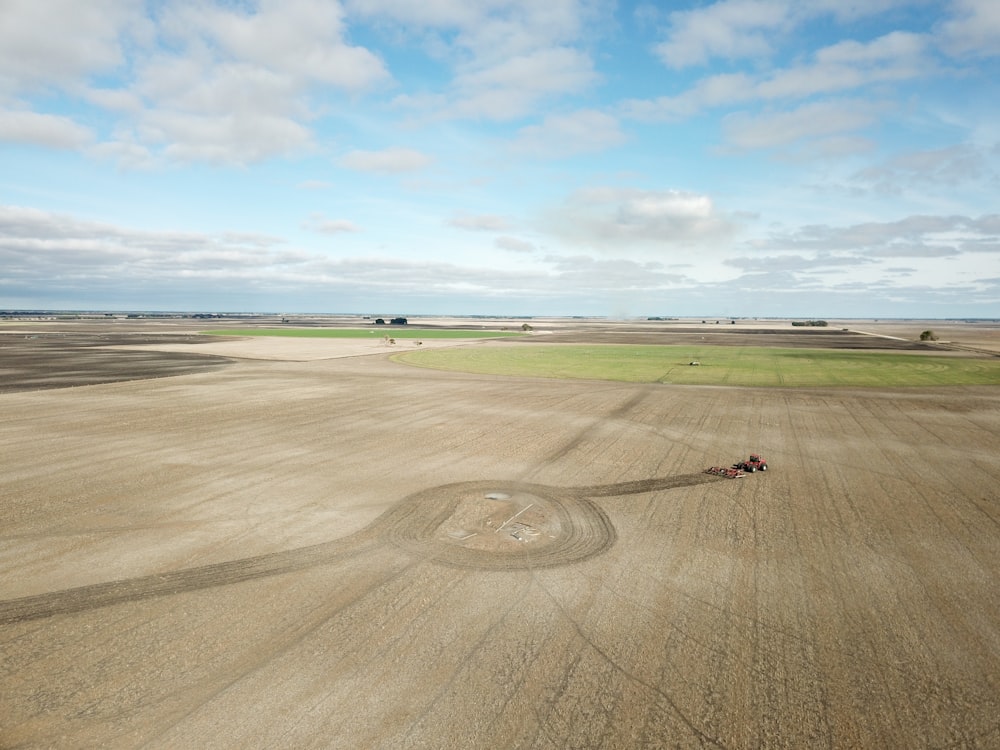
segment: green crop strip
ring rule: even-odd
[[[398,339],[474,339],[523,336],[522,333],[510,331],[447,329],[424,329],[404,327],[378,326],[364,329],[304,328],[283,328],[279,329],[257,328],[207,330],[200,332],[207,335],[252,337],[259,336],[312,338],[378,339],[385,337]]]
[[[1000,385],[1000,359],[944,356],[913,353],[896,353],[750,347],[592,345],[516,345],[474,348],[424,350],[393,355],[394,360],[421,367],[498,375],[590,379],[631,382],[758,387],[809,387],[824,386],[876,387],[974,385]]]

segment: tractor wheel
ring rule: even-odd
[[[760,466],[760,470],[763,471],[767,471],[767,465],[765,464],[763,464]]]

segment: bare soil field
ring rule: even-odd
[[[1000,737],[1000,387],[883,390],[690,387],[485,376],[410,368],[389,360],[393,348],[343,340],[286,340],[202,341],[192,321],[161,325],[107,324],[1,325],[0,343],[0,748],[802,748],[817,747],[996,748]],[[663,330],[589,321],[534,324],[539,340],[605,340],[711,334],[708,327],[663,324]],[[771,322],[772,334],[720,330],[736,344],[793,335],[792,344],[851,346],[869,335],[788,332]],[[764,453],[771,470],[733,481],[701,473],[706,466],[734,462],[754,450]],[[956,336],[995,346],[991,332],[961,333]],[[482,341],[466,346],[511,346],[511,341]],[[877,345],[911,348],[910,338]]]

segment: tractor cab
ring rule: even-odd
[[[734,465],[734,467],[752,473],[759,471],[767,471],[767,461],[757,454],[751,454],[747,460],[744,460]]]

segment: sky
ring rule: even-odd
[[[580,0],[0,0],[0,309],[133,310],[411,315],[1000,318],[1000,3],[995,0],[720,0],[716,2],[623,2]]]

